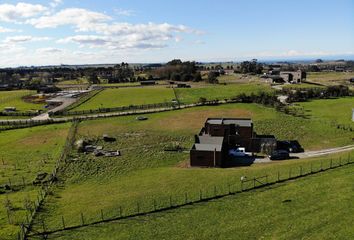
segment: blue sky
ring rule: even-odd
[[[26,65],[73,64],[130,62],[163,62],[175,58],[200,61],[234,61],[254,58],[269,59],[334,58],[342,55],[351,58],[354,54],[354,0],[299,0],[295,1],[273,0],[193,0],[164,1],[160,0],[104,0],[100,1],[86,0],[54,0],[48,1],[38,0],[6,1],[0,1],[0,67]]]

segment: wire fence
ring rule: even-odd
[[[71,127],[67,136],[66,143],[60,156],[57,160],[54,168],[51,174],[50,181],[42,185],[38,192],[36,199],[30,204],[33,206],[26,208],[26,217],[24,221],[20,225],[20,230],[16,236],[18,240],[25,240],[29,231],[31,230],[36,215],[41,208],[42,204],[49,192],[51,187],[56,181],[59,168],[61,167],[66,160],[68,155],[71,151],[74,144],[75,136],[77,132],[78,122],[74,122]]]
[[[68,116],[81,115],[85,115],[101,113],[117,112],[126,111],[137,110],[150,109],[166,107],[171,107],[175,105],[177,105],[173,103],[158,103],[154,104],[136,105],[125,106],[110,108],[105,108],[93,109],[77,111],[66,111],[68,110],[57,112],[50,114],[52,116]]]
[[[243,177],[238,181],[231,182],[220,185],[210,186],[206,188],[170,195],[160,196],[158,197],[154,196],[148,197],[143,200],[138,200],[125,203],[120,205],[118,204],[114,207],[110,209],[97,209],[96,213],[82,212],[73,217],[58,216],[56,221],[51,220],[49,223],[42,219],[36,223],[36,231],[32,232],[31,236],[41,236],[45,238],[49,235],[57,232],[74,229],[95,224],[117,220],[125,219],[153,213],[165,211],[185,206],[208,201],[264,187],[314,174],[354,163],[349,154],[347,159],[342,158],[323,160],[315,164],[311,163],[298,165],[285,170],[274,171],[274,172],[257,177]]]

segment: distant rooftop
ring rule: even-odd
[[[251,127],[253,122],[252,121],[251,119],[245,118],[209,118],[207,121],[207,123],[212,124],[219,125],[223,124],[227,125],[234,124],[243,127]]]

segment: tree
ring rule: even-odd
[[[89,74],[88,78],[88,82],[92,84],[99,84],[100,82],[100,80],[98,78],[96,73],[93,72]]]
[[[195,74],[194,77],[194,81],[197,82],[202,81],[202,77],[200,72],[199,72]]]
[[[220,75],[218,73],[214,71],[210,71],[208,74],[208,79],[207,79],[209,83],[214,83],[212,84],[218,83],[217,77]]]
[[[258,63],[257,64],[257,59],[253,59],[252,61],[245,61],[241,63],[240,68],[240,72],[243,73],[248,73],[261,74],[263,70],[263,68],[262,64]]]

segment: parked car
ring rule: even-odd
[[[245,148],[235,148],[237,149],[232,149],[229,151],[229,155],[233,157],[245,157],[249,155],[245,152]]]
[[[277,150],[275,151],[270,155],[269,156],[270,159],[273,160],[282,160],[289,159],[290,155],[289,157],[289,152],[284,150]]]
[[[304,150],[301,146],[298,141],[294,140],[285,140],[283,141],[277,141],[277,150],[284,150],[289,152],[294,153],[304,152]]]

